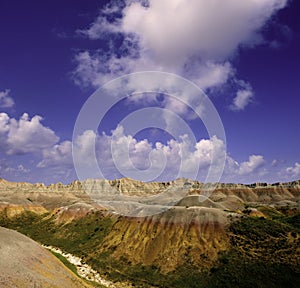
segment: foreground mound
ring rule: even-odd
[[[65,287],[72,288],[91,287],[86,284],[61,263],[58,259],[40,245],[29,238],[15,231],[0,227],[0,287],[4,287],[8,288],[13,287],[36,287],[53,288],[57,287],[61,288]]]

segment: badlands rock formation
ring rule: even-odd
[[[169,182],[156,182],[146,183],[125,178],[126,179],[108,180],[91,179],[84,181],[75,181],[67,185],[60,183],[48,185],[20,182],[15,183],[0,179],[0,211],[4,210],[10,215],[21,214],[25,209],[41,214],[56,209],[55,213],[63,215],[70,215],[74,212],[84,215],[94,209],[114,210],[118,213],[128,215],[133,211],[132,216],[148,216],[165,210],[161,206],[171,207],[175,206],[217,208],[224,210],[232,210],[243,209],[245,204],[260,204],[299,207],[300,193],[300,181],[270,184],[264,183],[257,183],[248,185],[236,184],[225,184],[219,183],[214,186],[214,190],[207,192],[205,184],[187,179],[180,179]],[[155,213],[151,213],[156,206]]]
[[[47,186],[42,184],[14,183],[0,179],[0,213],[2,225],[23,231],[42,243],[55,246],[82,258],[86,262],[94,265],[108,276],[119,274],[124,276],[131,272],[130,282],[137,275],[143,280],[144,275],[148,273],[145,267],[154,273],[158,270],[165,275],[178,272],[184,267],[189,267],[198,273],[201,269],[209,270],[219,263],[220,255],[228,253],[250,257],[250,261],[260,261],[257,252],[253,253],[257,240],[266,241],[261,247],[270,247],[269,243],[273,243],[279,255],[275,260],[281,265],[280,259],[292,259],[297,264],[300,258],[290,253],[296,246],[299,239],[298,230],[274,220],[272,215],[282,217],[287,221],[297,221],[297,218],[287,218],[282,211],[288,207],[294,216],[300,211],[300,181],[273,184],[259,183],[249,185],[217,183],[212,191],[209,185],[187,179],[179,179],[168,182],[145,183],[129,179],[107,180],[91,179],[84,181],[75,181],[66,186],[60,183]],[[230,230],[232,224],[251,217],[245,230],[243,224],[234,230]],[[232,268],[235,274],[235,264],[239,256],[228,260],[233,261]],[[263,248],[261,253],[268,259],[270,252]],[[235,243],[245,243],[246,250]],[[248,235],[248,227],[254,230]],[[178,285],[169,287],[191,287]],[[266,232],[264,225],[269,225]]]

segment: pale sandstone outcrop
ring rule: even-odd
[[[41,214],[54,209],[63,218],[79,215],[85,215],[92,209],[104,209],[128,215],[130,211],[134,211],[133,215],[138,216],[149,215],[153,208],[155,212],[165,211],[160,206],[164,205],[169,208],[175,206],[217,208],[223,210],[242,210],[245,203],[253,205],[258,204],[299,207],[300,203],[300,181],[270,184],[262,183],[248,184],[250,185],[218,183],[214,186],[215,190],[203,193],[206,186],[202,183],[183,178],[168,182],[143,182],[126,178],[117,180],[89,179],[81,182],[77,180],[67,185],[60,183],[52,184],[47,186],[42,183],[10,182],[0,178],[0,211],[5,211],[9,217],[27,210]]]

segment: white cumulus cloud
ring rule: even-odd
[[[57,144],[52,147],[48,149],[44,149],[42,153],[43,155],[43,160],[38,163],[37,166],[38,168],[53,167],[59,167],[64,168],[69,167],[73,167],[72,154],[72,145],[71,141],[64,141],[61,143]]]
[[[221,157],[225,150],[224,143],[216,137],[209,139],[202,139],[193,146],[184,134],[179,140],[170,139],[165,145],[160,142],[150,143],[147,139],[139,140],[130,135],[126,135],[122,126],[118,126],[110,135],[103,134],[99,135],[90,130],[85,131],[75,139],[73,145],[77,154],[77,165],[82,165],[88,172],[94,156],[95,157],[105,178],[119,177],[128,176],[132,178],[135,172],[140,173],[150,168],[155,175],[158,174],[160,180],[168,180],[180,177],[187,177],[191,176],[193,172],[199,170],[201,176],[205,178],[209,166],[213,160]],[[38,168],[47,168],[60,167],[64,169],[70,168],[73,162],[72,155],[72,144],[69,140],[63,142],[43,151],[43,159],[37,165]],[[91,174],[89,178],[95,177],[98,171],[90,171]],[[121,173],[125,171],[125,175]]]
[[[47,127],[43,126],[42,122],[42,117],[35,115],[31,119],[27,113],[25,113],[21,116],[19,120],[14,119],[9,117],[7,113],[0,113],[0,139],[1,147],[4,152],[9,155],[21,154],[32,153],[39,153],[43,150],[51,147],[58,142],[59,138],[54,131]]]
[[[193,145],[192,145],[185,134],[177,140],[171,139],[164,144],[160,142],[151,143],[146,139],[138,140],[130,135],[126,135],[122,126],[118,126],[110,135],[103,134],[99,135],[89,129],[76,138],[73,144],[76,148],[77,157],[77,165],[81,165],[87,169],[87,178],[96,177],[98,172],[90,170],[90,164],[95,156],[104,178],[110,178],[129,177],[137,179],[134,175],[140,175],[149,169],[158,177],[151,180],[158,180],[167,181],[180,177],[195,178],[204,181],[207,175],[210,165],[219,169],[217,166],[222,165],[221,161],[226,149],[223,141],[214,136],[207,139],[201,139]],[[232,179],[236,181],[242,176],[246,179],[253,179],[265,162],[263,155],[251,155],[247,161],[239,163],[231,157],[227,155],[223,179]],[[38,165],[39,168],[47,168],[60,167],[64,169],[70,169],[73,163],[72,156],[72,143],[69,141],[65,141],[55,145],[50,149],[44,151],[43,155],[43,159]],[[195,170],[199,172],[198,175],[194,175]],[[141,176],[139,180],[144,180]]]
[[[261,42],[263,38],[260,31],[271,17],[275,13],[286,6],[288,0],[229,0],[225,1],[219,0],[208,1],[204,0],[191,1],[179,0],[165,0],[133,1],[124,1],[124,5],[120,5],[120,1],[111,1],[100,13],[96,20],[86,29],[82,29],[79,33],[93,39],[112,39],[107,35],[123,35],[124,42],[115,47],[112,40],[109,51],[82,51],[76,55],[77,66],[73,74],[75,80],[78,84],[98,86],[104,83],[109,79],[131,72],[146,70],[156,70],[176,73],[196,82],[203,90],[225,84],[232,78],[236,78],[235,70],[229,62],[242,46],[253,47]],[[250,96],[250,90],[237,92],[234,104],[237,109],[244,109],[249,102]]]
[[[199,54],[203,57],[211,59],[223,59],[231,55],[240,44],[254,43],[257,31],[262,27],[272,14],[279,9],[284,7],[287,1],[281,0],[262,0],[258,1],[248,0],[241,1],[237,0],[228,0],[225,2],[221,0],[208,1],[204,0],[193,1],[175,0],[149,0],[149,6],[146,7],[137,2],[129,4],[123,11],[123,16],[120,24],[120,30],[129,33],[135,33],[139,35],[142,49],[151,51],[155,59],[164,63],[185,61],[188,55],[195,55]]]
[[[263,165],[264,165],[265,161],[262,155],[251,155],[250,157],[249,155],[249,160],[245,162],[240,163],[238,171],[238,174],[243,175],[250,174],[254,172]]]

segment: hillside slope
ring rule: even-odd
[[[219,184],[209,197],[202,194],[202,183],[185,179],[166,183],[145,183],[128,179],[115,181],[99,180],[89,180],[88,184],[91,190],[103,189],[103,195],[112,192],[116,194],[153,195],[170,188],[173,192],[186,186],[186,196],[163,212],[142,217],[132,217],[118,214],[113,208],[109,209],[94,202],[82,188],[82,183],[77,181],[69,185],[58,184],[37,188],[37,184],[2,182],[0,193],[0,225],[16,230],[43,244],[54,246],[81,258],[104,276],[114,281],[129,281],[139,287],[274,287],[300,287],[300,282],[300,181],[272,184],[258,183],[250,185],[234,184]],[[136,208],[140,203],[135,203]]]
[[[74,274],[67,268],[53,255],[40,245],[29,238],[15,231],[0,227],[0,287],[11,288],[37,287],[50,288],[75,288],[92,287],[85,283]]]

